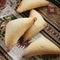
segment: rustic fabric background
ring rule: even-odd
[[[0,59],[5,60],[8,58],[8,60],[10,60],[10,56],[9,58],[10,55],[13,59],[14,60],[60,60],[60,56],[58,55],[53,55],[41,56],[37,56],[29,58],[25,59],[27,58],[22,58],[22,54],[24,49],[24,47],[22,47],[18,44],[17,43],[15,47],[14,45],[14,47],[9,53],[8,51],[8,56],[6,52],[5,54],[6,48],[4,42],[4,38],[5,34],[4,36],[5,32],[5,24],[6,24],[11,20],[12,20],[23,17],[28,17],[29,11],[27,12],[25,12],[19,15],[20,14],[17,14],[15,10],[18,4],[19,4],[17,0],[7,0],[7,3],[4,9],[0,10],[0,46],[4,48],[5,51],[3,51],[0,47]],[[48,13],[48,8],[46,7],[40,9],[40,8],[37,9],[42,15],[48,24],[48,25],[44,30],[39,33],[34,37],[31,39],[32,40],[28,42],[32,42],[42,35],[42,34],[49,39],[59,47],[60,47],[59,43],[60,45],[60,32],[59,34],[60,28],[60,8],[59,8],[55,6],[56,5],[50,4],[54,6],[52,7],[56,7],[56,13],[57,14],[52,14]],[[1,52],[5,55],[4,56],[6,55],[6,58],[3,58]]]

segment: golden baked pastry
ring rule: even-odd
[[[18,18],[20,19],[13,20],[9,22],[8,23],[6,26],[5,41],[5,45],[6,43],[7,50],[10,50],[17,42],[20,37],[24,34],[26,30],[30,28],[34,22],[34,19],[36,18]]]
[[[22,0],[20,4],[17,9],[17,12],[20,13],[24,12],[25,11],[30,10],[34,8],[43,7],[41,6],[46,6],[50,3],[48,1],[44,0]]]

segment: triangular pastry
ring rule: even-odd
[[[23,55],[23,57],[29,57],[37,55],[41,55],[52,54],[60,54],[60,48],[59,48],[53,43],[46,38],[42,35],[41,34],[40,38],[39,38],[33,42],[26,48],[25,49]]]
[[[20,37],[24,34],[27,29],[31,27],[34,22],[34,19],[36,18],[18,18],[20,19],[13,20],[9,22],[8,23],[6,26],[5,41],[5,43],[8,50],[10,50],[17,42]]]
[[[21,13],[28,10],[39,7],[46,6],[50,3],[49,2],[45,0],[22,0],[18,8],[17,7],[17,12]]]
[[[27,30],[23,37],[25,39],[23,40],[28,40],[34,36],[42,30],[47,26],[47,23],[40,14],[41,13],[39,13],[35,10],[31,10],[30,15],[30,17],[36,17],[37,19],[33,25],[32,24],[31,28],[29,28],[28,32]]]

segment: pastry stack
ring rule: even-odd
[[[42,30],[47,26],[47,23],[43,18],[40,13],[33,9],[36,8],[46,6],[50,3],[49,2],[45,0],[22,0],[18,8],[17,7],[17,12],[20,13],[24,12],[28,10],[32,10],[30,12],[30,16],[27,18],[19,18],[11,21],[7,23],[6,27],[5,38],[5,43],[8,51],[10,51],[18,41],[19,39],[19,38],[23,37],[24,41],[25,41],[29,40]],[[53,43],[45,37],[42,35],[40,36],[42,37],[40,37],[35,41],[31,43],[28,47],[24,49],[23,57],[28,57],[38,55],[54,54],[60,54],[60,48],[59,48]]]

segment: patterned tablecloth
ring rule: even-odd
[[[4,43],[4,37],[6,36],[4,34],[5,34],[5,24],[7,24],[10,20],[13,20],[18,18],[22,18],[22,16],[23,14],[20,15],[16,13],[15,9],[16,9],[17,6],[18,4],[18,1],[17,0],[7,0],[7,3],[6,5],[5,8],[3,8],[2,10],[0,10],[0,58],[1,60],[10,60],[11,57],[13,58],[11,60],[13,59],[13,60],[60,60],[60,56],[59,55],[32,56],[32,57],[26,59],[26,58],[22,58],[22,54],[24,49],[24,46],[23,47],[21,46],[17,43],[10,52],[7,52],[7,53],[5,52],[6,51],[6,48]],[[42,35],[42,33],[39,33],[31,39],[31,41],[25,43],[30,43],[37,39],[39,37]],[[2,48],[4,48],[3,50]],[[11,57],[9,57],[10,55]],[[1,48],[1,47],[3,47]],[[11,12],[12,11],[12,12]],[[4,50],[5,50],[5,51]]]

